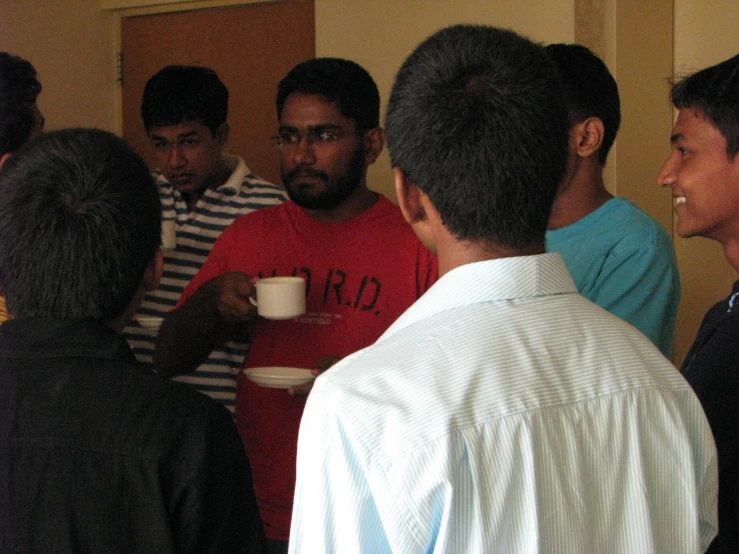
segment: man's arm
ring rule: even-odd
[[[667,245],[658,237],[657,242],[632,249],[619,248],[608,256],[596,284],[586,296],[592,301],[640,330],[669,358],[672,352],[672,346],[676,316],[681,294],[679,276],[671,241]]]
[[[736,337],[739,330],[739,318],[734,316],[728,318],[717,327],[710,338],[681,371],[694,390],[701,403],[712,431],[718,456],[719,496],[719,532],[708,551],[712,554],[735,552],[739,539],[739,428],[736,423],[739,418],[739,404],[735,398],[739,387],[739,374],[737,370],[739,362],[739,342]]]
[[[231,416],[226,410],[208,399],[209,409],[193,409],[189,422],[183,425],[182,432],[175,441],[163,468],[163,478],[168,485],[172,528],[179,553],[221,553],[262,554],[266,552],[266,541],[253,489],[251,471]]]
[[[296,487],[289,545],[291,553],[314,552],[331,553],[354,552],[391,552],[370,487],[360,461],[361,455],[353,449],[354,440],[345,434],[347,430],[318,382],[308,399],[301,423],[298,445]]]
[[[229,340],[244,340],[248,337],[249,323],[255,318],[256,310],[249,300],[252,289],[252,279],[244,273],[234,272],[221,275],[203,283],[184,303],[165,318],[157,336],[153,361],[159,373],[167,377],[189,373],[198,367],[208,356],[212,350]]]

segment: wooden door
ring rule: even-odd
[[[296,0],[121,18],[121,49],[123,58],[122,105],[123,135],[154,169],[156,161],[144,130],[140,114],[141,99],[146,81],[161,68],[169,64],[201,65],[214,69],[229,90],[229,114],[230,136],[225,148],[227,152],[242,156],[253,173],[276,184],[280,184],[278,154],[268,138],[277,130],[275,99],[278,82],[296,63],[315,57],[315,21],[313,0]]]

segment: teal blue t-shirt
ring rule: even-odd
[[[561,229],[546,231],[546,251],[560,253],[581,294],[595,303],[639,329],[669,358],[671,354],[676,317],[681,294],[680,282],[674,247],[670,236],[662,225],[624,198],[617,197],[610,200],[593,212],[576,222]]]

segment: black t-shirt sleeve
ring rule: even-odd
[[[693,388],[703,407],[713,433],[717,449],[719,468],[719,535],[708,550],[709,554],[739,553],[739,314],[733,314],[727,317],[724,310],[710,314],[721,319],[717,326],[708,316],[699,334],[700,345],[691,349],[692,356],[686,359],[682,372]],[[705,325],[711,325],[710,333],[706,333]]]

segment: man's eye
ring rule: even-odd
[[[154,149],[159,151],[163,151],[168,149],[169,145],[169,143],[165,142],[154,142],[153,145]]]
[[[676,148],[680,155],[680,156],[684,156],[689,151],[683,147],[679,146]]]
[[[181,144],[185,146],[194,146],[198,144],[198,140],[196,139],[184,139]]]
[[[329,131],[323,131],[316,134],[316,139],[320,142],[330,142],[335,141],[339,138],[337,134]]]
[[[296,133],[283,132],[279,134],[280,140],[285,144],[297,144],[300,140],[300,136]]]

